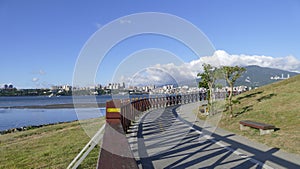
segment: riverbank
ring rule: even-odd
[[[0,149],[1,153],[0,160],[0,168],[62,168],[66,168],[73,159],[81,150],[90,139],[80,125],[86,125],[93,134],[105,123],[104,117],[93,119],[56,124],[57,125],[50,125],[24,131],[0,135]],[[80,167],[83,168],[94,168],[96,167],[99,150],[99,146],[95,146],[97,147],[89,154]]]
[[[0,135],[4,135],[5,134],[18,132],[34,129],[44,127],[54,125],[62,124],[66,123],[70,123],[78,121],[79,120],[72,120],[74,121],[62,122],[53,123],[38,125],[34,125],[26,126],[15,128],[8,129],[6,130],[0,131]]]

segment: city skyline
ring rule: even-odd
[[[300,50],[298,46],[300,39],[298,31],[300,27],[300,2],[293,0],[283,2],[261,1],[242,2],[233,0],[224,2],[220,1],[166,1],[162,2],[158,1],[145,2],[125,1],[89,2],[79,1],[71,3],[67,1],[47,1],[41,2],[33,0],[23,2],[7,1],[0,1],[0,17],[2,24],[0,31],[0,58],[1,74],[0,85],[11,83],[18,88],[49,87],[56,84],[71,84],[75,65],[79,54],[87,40],[98,30],[115,19],[131,14],[145,12],[156,12],[172,14],[188,21],[193,24],[203,32],[215,47],[216,51],[211,56],[218,54],[221,63],[227,64],[227,60],[232,60],[228,64],[255,63],[261,66],[274,67],[292,71],[300,71]],[[181,65],[188,67],[195,65],[199,67],[201,61],[210,61],[210,56],[197,56],[181,43],[166,37],[151,35],[130,37],[116,45],[107,55],[108,60],[102,62],[113,60],[120,62],[133,53],[144,49],[157,48],[171,52],[180,58],[182,62],[174,65],[168,65],[169,60],[159,56],[156,64],[150,65],[160,69],[182,71]],[[110,82],[118,65],[104,64],[100,69],[94,83],[106,84]],[[197,69],[187,71],[189,79]],[[128,68],[128,76],[136,70]],[[165,56],[164,51],[156,55]]]

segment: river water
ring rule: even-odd
[[[5,107],[24,106],[44,105],[63,104],[71,104],[73,103],[73,99],[72,96],[49,97],[47,96],[19,96],[17,97],[0,97],[0,107]],[[77,96],[76,99],[83,103],[87,103],[94,102],[94,101],[96,97],[97,102],[103,103],[112,98],[112,96],[106,95],[102,96]]]
[[[25,126],[38,125],[54,123],[61,122],[65,122],[77,120],[79,119],[75,109],[0,109],[0,131],[1,131],[12,128],[16,128]],[[80,116],[79,114],[80,119],[86,119],[100,117],[105,115],[105,108],[85,108],[80,111]]]
[[[45,96],[20,96],[16,97],[0,97],[0,131],[8,129],[21,127],[25,126],[36,125],[40,125],[60,122],[64,122],[94,118],[105,116],[105,108],[82,108],[78,109],[70,108],[44,109],[26,109],[4,108],[4,107],[27,106],[35,106],[59,104],[73,104],[73,100],[72,96],[49,97]],[[104,103],[108,100],[112,99],[112,96],[108,95],[102,96],[76,96],[76,103],[95,103],[96,100],[99,103]],[[114,99],[119,98],[129,98],[128,94],[127,96],[113,96]],[[141,97],[140,95],[138,96],[130,96],[131,97]]]
[[[105,108],[83,108],[76,112],[76,110],[72,108],[68,109],[67,108],[49,109],[17,109],[3,108],[3,107],[26,106],[44,105],[63,104],[72,104],[73,100],[72,96],[49,97],[43,96],[22,96],[18,97],[0,97],[0,131],[8,129],[26,126],[35,125],[40,125],[60,122],[64,122],[93,118],[105,116]],[[86,103],[95,102],[95,96],[80,96],[76,98],[82,103]],[[112,98],[111,96],[97,96],[96,98],[97,102],[103,103]]]

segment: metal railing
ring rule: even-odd
[[[67,168],[77,168],[85,158],[92,149],[102,140],[101,150],[99,155],[97,168],[120,168],[121,166],[127,168],[138,168],[135,160],[130,149],[127,139],[125,135],[130,127],[130,126],[140,115],[146,111],[163,108],[171,106],[190,103],[205,100],[207,99],[207,92],[199,92],[195,93],[183,94],[176,95],[154,96],[147,98],[116,99],[114,99],[106,102],[106,122],[90,141],[83,149],[74,159]],[[127,150],[129,155],[128,157],[122,157],[115,152],[110,152],[107,150],[111,144],[107,144],[113,140],[119,141],[114,146],[116,147],[121,146],[118,148]],[[214,99],[224,99],[228,93],[224,92],[215,92],[213,95]],[[120,133],[125,137],[121,138],[114,138],[114,132],[118,132],[119,137]],[[117,159],[119,163],[113,163]],[[114,149],[118,152],[117,148]]]
[[[111,102],[115,102],[117,106],[120,110],[120,122],[122,126],[125,133],[126,133],[130,126],[132,122],[133,121],[144,112],[148,110],[151,110],[175,105],[184,104],[195,102],[203,100],[206,100],[207,96],[206,97],[207,93],[206,93],[198,92],[200,93],[195,93],[180,95],[174,95],[162,96],[150,98],[145,98],[137,99],[139,98],[134,99],[116,100],[108,101]],[[107,112],[107,121],[111,121],[109,113],[111,113],[112,112]],[[106,105],[110,105],[112,103],[110,103]],[[111,107],[107,107],[108,110]],[[114,119],[116,118],[111,118]]]
[[[126,137],[126,133],[136,118],[146,111],[156,109],[182,104],[185,104],[199,101],[206,100],[206,93],[193,93],[181,95],[155,96],[155,97],[135,99],[119,99],[111,100],[106,102],[106,120],[107,124],[103,138],[100,155],[99,156],[97,168],[128,168],[133,169],[138,167],[132,153]],[[127,155],[127,157],[123,156],[125,150]]]

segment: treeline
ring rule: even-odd
[[[19,89],[13,88],[11,89],[0,89],[0,96],[51,96],[49,95],[58,96],[70,96],[74,93],[76,95],[101,95],[110,94],[116,92],[116,91],[107,90],[99,89],[96,90],[92,89],[79,90],[71,91],[72,90],[67,91],[65,90],[53,91],[50,89]]]
[[[52,93],[50,89],[18,89],[14,88],[12,89],[0,89],[0,96],[48,96]],[[72,95],[72,92],[70,91],[64,91],[60,93],[58,94],[60,95]]]

